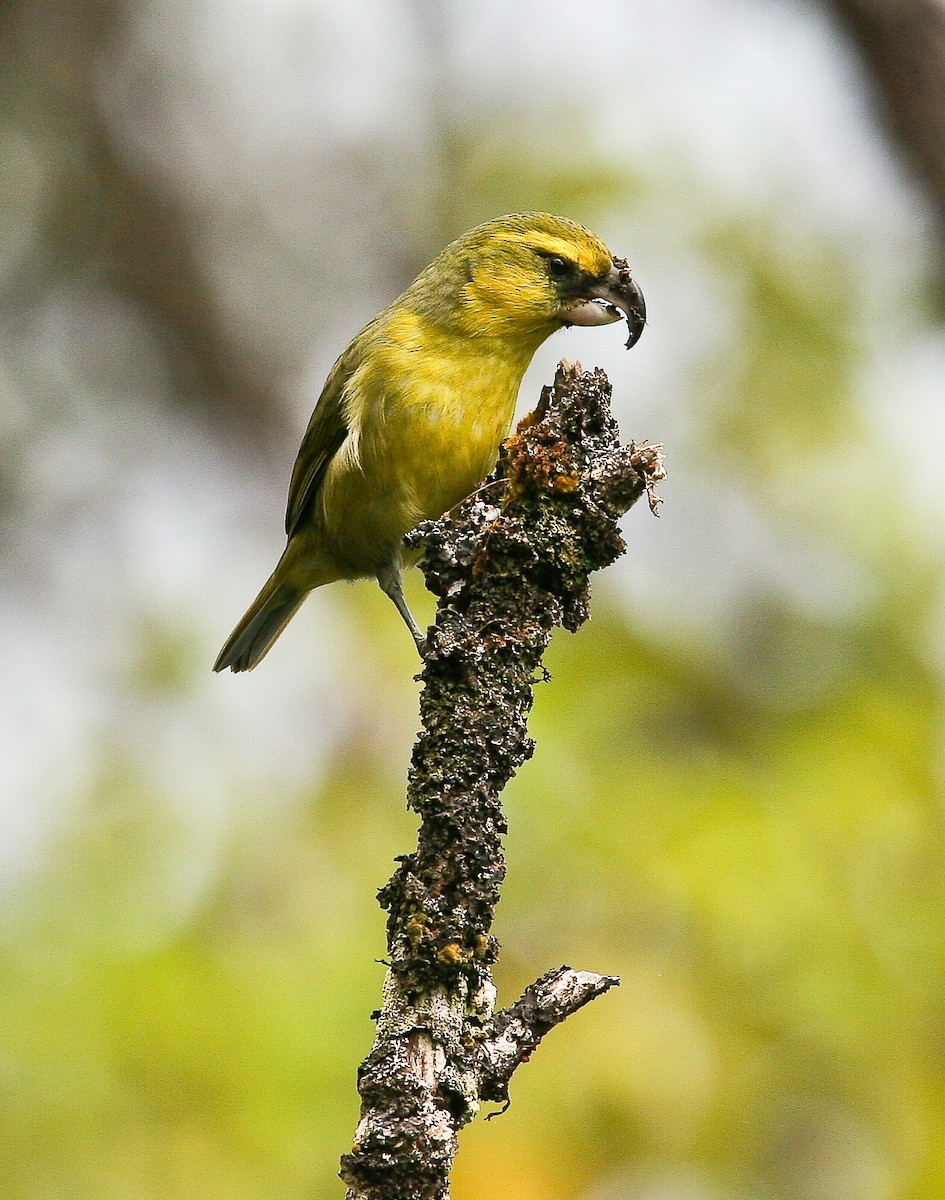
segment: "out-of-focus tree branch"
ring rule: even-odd
[[[3,7],[4,36],[0,41],[0,103],[48,152],[43,238],[18,271],[3,281],[5,302],[12,311],[25,308],[65,272],[106,282],[152,315],[172,346],[167,358],[177,396],[184,402],[195,403],[264,441],[278,431],[283,404],[269,364],[255,362],[224,326],[195,243],[193,222],[180,197],[153,176],[135,169],[121,151],[98,103],[103,67],[122,27],[122,7],[114,0],[7,0]]]
[[[945,245],[945,0],[824,0],[828,11],[834,15],[859,52],[881,104],[882,115],[894,139],[928,193],[937,213],[942,240]]]
[[[643,495],[649,495],[663,471],[658,446],[620,446],[609,408],[610,387],[603,373],[562,365],[536,411],[506,444],[497,473],[453,515],[421,528],[411,538],[427,548],[422,568],[439,604],[422,676],[421,734],[414,748],[407,802],[421,817],[417,850],[406,856],[379,898],[388,912],[388,969],[374,1047],[360,1070],[361,1117],[352,1152],[341,1161],[350,1200],[445,1200],[458,1131],[475,1116],[482,1101],[507,1100],[510,1077],[550,1029],[618,981],[612,977],[564,967],[546,973],[509,1007],[497,1013],[490,968],[499,950],[491,929],[505,867],[501,838],[506,829],[500,791],[533,750],[526,723],[544,652],[556,625],[575,630],[588,617],[588,574],[612,562],[624,549],[616,520]]]

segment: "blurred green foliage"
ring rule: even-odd
[[[696,623],[636,618],[611,571],[598,582],[590,625],[554,641],[531,723],[538,750],[508,790],[508,875],[496,929],[504,948],[496,974],[503,1002],[559,962],[621,975],[622,985],[555,1032],[513,1080],[511,1110],[464,1133],[453,1200],[939,1200],[945,1193],[945,839],[942,822],[942,679],[930,645],[942,564],[914,537],[893,470],[858,401],[866,351],[849,244],[787,235],[768,211],[705,218],[687,250],[730,284],[727,338],[697,363],[691,447],[668,449],[667,536],[679,477],[708,505],[717,491],[743,500],[770,538],[743,548],[760,562],[723,618]],[[287,1200],[341,1194],[335,1171],[357,1123],[356,1067],[369,1048],[383,974],[383,917],[373,897],[415,835],[402,793],[415,719],[414,651],[375,588],[346,589],[349,647],[335,678],[317,681],[333,705],[354,704],[317,780],[283,796],[213,760],[175,808],[151,758],[135,758],[118,732],[84,748],[92,765],[36,874],[5,897],[0,963],[0,1191],[5,1200]],[[588,220],[666,198],[639,170],[595,156],[584,122],[559,111],[553,139],[510,120],[508,133],[443,122],[422,243],[505,209],[546,206]],[[131,693],[146,734],[162,707],[203,704],[205,646],[173,603],[139,612],[133,650],[116,672],[113,728],[120,730]],[[847,582],[831,600],[781,586],[761,558],[810,543]],[[231,345],[172,271],[197,324],[193,339],[226,380]],[[49,272],[65,229],[72,263],[81,221],[33,235]],[[10,418],[17,480],[32,426]],[[631,573],[643,560],[633,535],[649,515],[634,510],[627,521]],[[95,157],[85,145],[74,174],[95,173]],[[25,275],[7,293],[28,314]],[[58,57],[26,43],[56,79]],[[709,203],[691,183],[686,218]],[[706,551],[702,578],[730,569]],[[176,221],[156,188],[158,216],[171,229]],[[215,816],[220,779],[232,807]],[[168,298],[155,307],[158,322],[176,310]],[[14,332],[34,337],[24,315]]]
[[[497,929],[505,947],[496,977],[506,1000],[559,960],[622,975],[623,986],[556,1032],[514,1081],[512,1110],[467,1132],[456,1171],[455,1197],[657,1196],[664,1176],[686,1197],[934,1200],[945,1184],[942,981],[945,970],[944,854],[939,788],[941,684],[915,646],[923,589],[903,608],[902,561],[866,604],[829,619],[762,601],[719,643],[642,632],[604,580],[588,628],[555,641],[531,723],[539,750],[509,790],[509,873]],[[135,947],[134,930],[161,875],[148,865],[174,851],[182,834],[130,769],[113,763],[75,817],[44,880],[21,903],[2,957],[4,1179],[10,1200],[69,1197],[251,1200],[327,1194],[356,1119],[354,1068],[367,1049],[382,975],[383,925],[372,894],[414,835],[400,797],[411,732],[410,646],[375,620],[374,597],[353,588],[345,599],[361,616],[377,696],[389,696],[387,737],[348,737],[303,809],[245,810],[206,900],[168,938]],[[799,287],[756,247],[745,275],[745,337],[724,409],[704,418],[744,478],[784,473],[813,420],[821,446],[850,435],[849,348],[841,308],[819,288]],[[824,678],[808,693],[791,676],[808,647]],[[162,695],[176,678],[160,642]],[[745,241],[729,239],[744,264]]]
[[[694,1196],[936,1196],[942,1184],[943,844],[936,772],[940,699],[936,681],[889,627],[844,632],[858,643],[842,678],[804,709],[755,708],[693,649],[654,645],[613,605],[598,603],[591,627],[556,641],[532,721],[539,752],[509,791],[509,872],[498,928],[505,948],[497,978],[506,999],[558,960],[621,974],[623,987],[555,1033],[515,1080],[510,1113],[467,1134],[457,1171],[455,1196],[568,1197],[596,1178],[602,1196],[644,1195],[644,1180],[681,1159],[707,1182]],[[137,952],[109,950],[115,939],[95,933],[139,916],[155,840],[174,836],[118,771],[103,779],[99,802],[122,811],[120,820],[86,808],[2,958],[4,1193],[12,1197],[287,1197],[327,1193],[356,1118],[353,1070],[369,1043],[381,979],[382,923],[371,894],[413,835],[390,771],[364,744],[345,745],[303,821],[248,814],[210,898],[166,944]]]

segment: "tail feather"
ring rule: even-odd
[[[307,590],[301,591],[275,579],[278,568],[228,639],[215,662],[213,670],[218,672],[228,667],[235,672],[248,671],[255,667],[267,653],[308,594]]]

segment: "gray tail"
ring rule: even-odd
[[[218,672],[228,667],[234,672],[250,671],[263,659],[307,595],[307,591],[299,591],[275,580],[275,574],[267,583],[224,645],[212,669]]]

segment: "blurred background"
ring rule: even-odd
[[[562,356],[607,370],[624,437],[664,442],[670,473],[658,522],[639,506],[625,520],[628,556],[597,580],[591,624],[555,639],[531,724],[539,749],[507,792],[509,876],[499,914],[501,1000],[560,963],[622,975],[623,986],[557,1030],[514,1080],[510,1112],[464,1134],[453,1200],[938,1200],[945,1192],[945,841],[942,818],[945,486],[945,4],[940,0],[593,0],[347,0],[4,0],[0,7],[0,646],[0,1180],[9,1200],[287,1200],[342,1194],[336,1170],[357,1122],[356,1067],[370,1046],[383,973],[384,921],[373,895],[415,838],[403,782],[416,724],[415,650],[387,600],[369,583],[316,593],[256,674],[212,676],[212,659],[281,552],[283,502],[295,450],[326,371],[352,335],[452,237],[491,215],[546,208],[585,222],[630,260],[647,298],[651,324],[630,355],[619,327],[556,334],[535,359],[520,396],[526,412]],[[410,602],[427,618],[433,604],[413,577]]]

